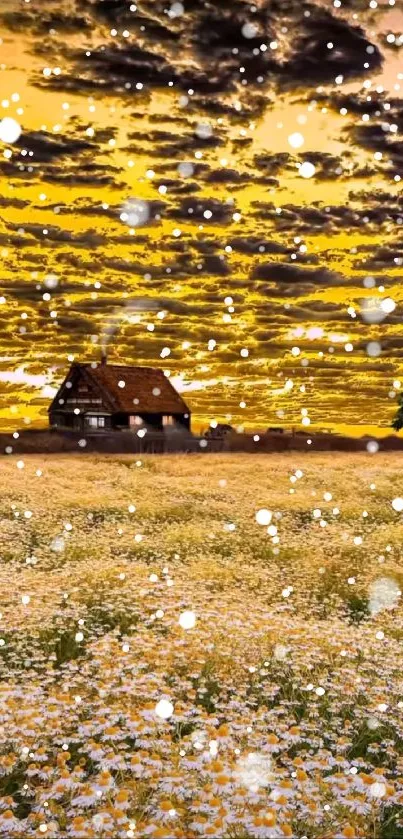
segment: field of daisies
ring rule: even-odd
[[[215,837],[273,839],[280,837],[392,839],[403,836],[403,625],[402,608],[403,480],[401,455],[288,454],[282,455],[216,455],[127,457],[85,456],[2,458],[1,466],[0,525],[0,834],[6,837],[126,838]]]

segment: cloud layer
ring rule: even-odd
[[[257,0],[254,6],[242,0],[167,2],[158,0],[50,0],[46,5],[8,0],[0,11],[1,35],[11,54],[18,40],[23,47],[4,72],[10,94],[4,114],[20,120],[23,134],[13,146],[1,145],[0,246],[2,250],[0,380],[0,423],[5,427],[46,416],[46,393],[37,382],[58,383],[71,357],[98,358],[100,337],[111,317],[118,323],[109,352],[115,361],[160,365],[187,384],[198,423],[229,417],[239,426],[300,425],[304,408],[315,426],[358,428],[389,423],[403,365],[399,321],[401,298],[403,202],[401,197],[403,112],[397,56],[387,33],[399,31],[400,12],[355,0],[345,3]],[[362,316],[363,298],[392,298],[395,306],[381,322],[369,324]],[[139,299],[147,302],[140,311],[129,305]],[[302,177],[308,162],[313,177]],[[368,345],[379,344],[378,355]]]

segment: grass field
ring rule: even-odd
[[[7,837],[200,837],[366,837],[384,839],[403,836],[399,821],[403,799],[403,621],[401,608],[403,516],[391,503],[403,494],[402,455],[289,454],[266,456],[235,455],[135,457],[79,456],[3,458],[1,462],[0,529],[1,618],[0,625],[0,833]],[[272,513],[270,524],[259,525],[255,514],[265,508]]]

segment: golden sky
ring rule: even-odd
[[[20,138],[7,143],[7,123],[0,123],[0,258],[0,428],[16,430],[25,423],[44,424],[49,400],[72,360],[96,361],[106,340],[110,362],[161,366],[184,393],[194,415],[194,428],[205,428],[214,419],[250,429],[277,425],[332,429],[353,434],[388,433],[403,372],[401,323],[403,246],[403,60],[403,11],[401,1],[349,0],[275,0],[200,2],[105,0],[2,0],[0,11],[0,119],[11,118],[21,126]]]

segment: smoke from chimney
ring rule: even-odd
[[[128,319],[133,312],[157,311],[163,306],[164,300],[153,298],[141,297],[127,302],[122,306],[117,307],[106,322],[102,331],[100,338],[100,344],[103,354],[105,354],[105,362],[102,354],[101,363],[107,363],[107,357],[106,355],[108,347],[122,323]]]

